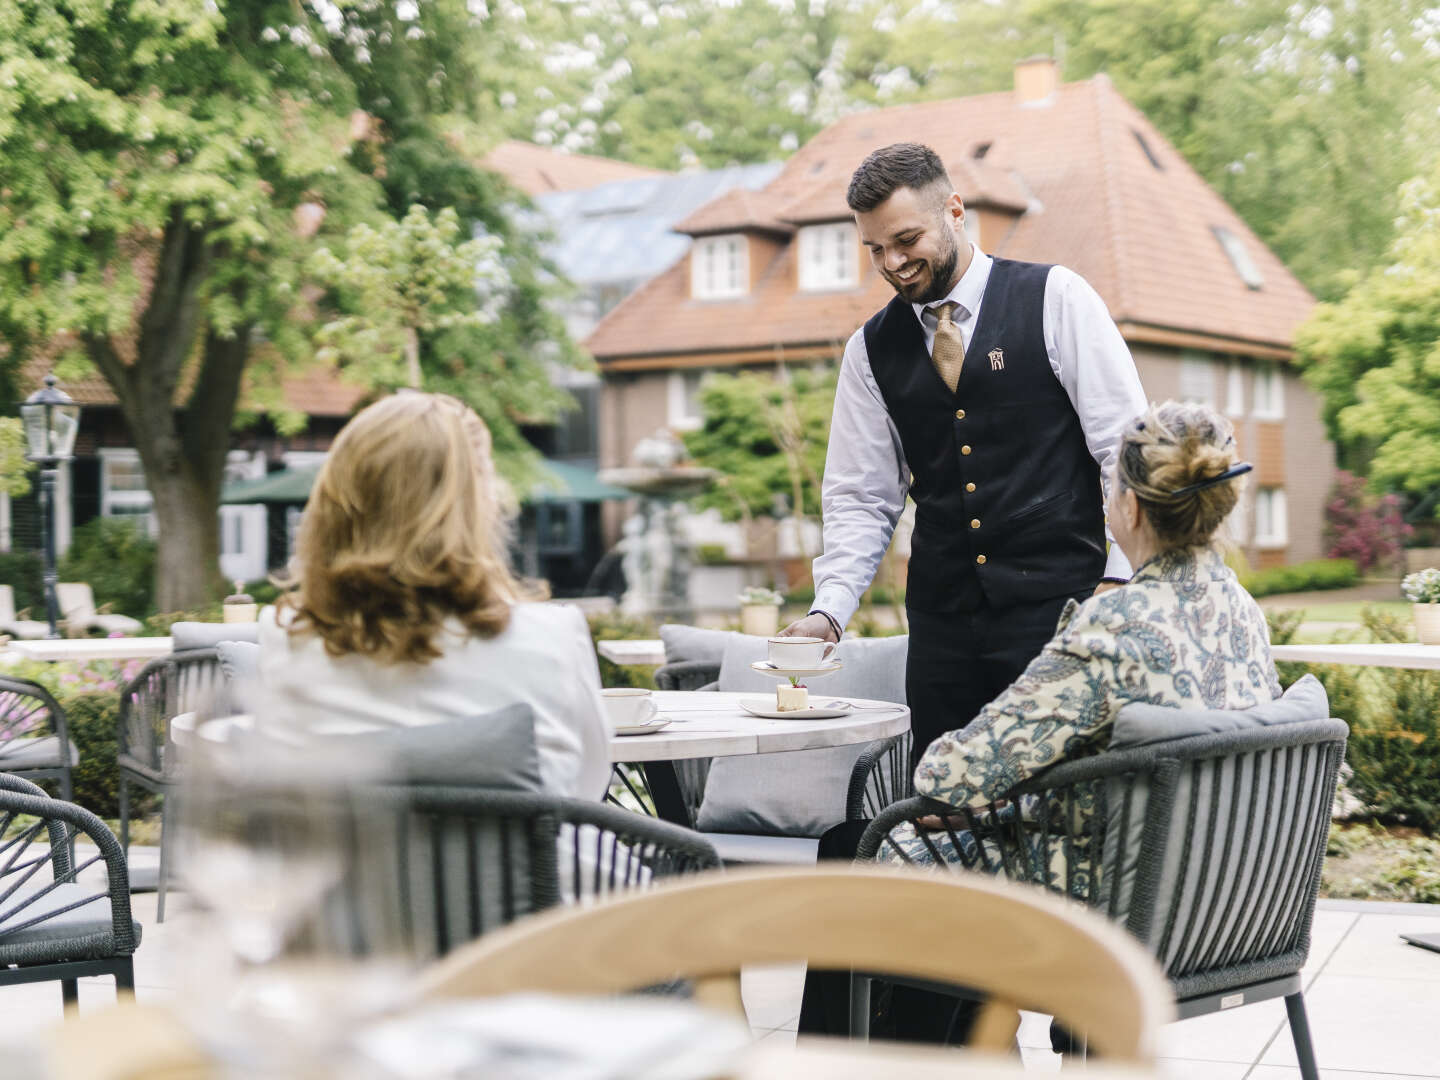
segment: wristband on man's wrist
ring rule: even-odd
[[[841,638],[844,633],[837,620],[827,612],[819,609],[813,609],[806,614],[819,614],[825,617],[834,631],[837,643]]]
[[[1109,583],[1119,585],[1126,585],[1130,583],[1130,579],[1126,577],[1110,576],[1102,576],[1100,583]]]

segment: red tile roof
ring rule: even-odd
[[[910,140],[930,144],[947,162],[963,197],[979,204],[1024,209],[1003,239],[985,241],[993,255],[1066,265],[1079,272],[1100,292],[1116,321],[1133,338],[1151,331],[1195,335],[1233,344],[1235,349],[1288,350],[1294,330],[1315,304],[1312,296],[1153,126],[1102,77],[1062,86],[1048,103],[1021,105],[1010,91],[854,114],[824,129],[796,153],[755,202],[789,221],[836,220],[850,174],[868,152],[893,141]],[[787,244],[745,298],[703,302],[690,298],[688,266],[684,260],[631,295],[602,320],[585,344],[602,361],[841,342],[894,292],[865,264],[856,290],[801,294],[796,287],[794,244]],[[1265,279],[1259,291],[1247,288],[1212,231],[1221,226],[1239,238]],[[1142,137],[1161,167],[1152,165],[1137,136]],[[978,145],[989,143],[983,161],[972,158]],[[706,206],[686,224],[706,219]]]
[[[706,204],[674,226],[674,231],[695,236],[744,230],[757,230],[786,235],[794,232],[793,227],[782,220],[781,205],[773,196],[743,188],[735,188]]]
[[[670,175],[664,171],[607,158],[564,152],[517,140],[508,140],[497,145],[481,160],[483,166],[504,176],[516,187],[532,197],[550,192],[583,189],[614,181]]]

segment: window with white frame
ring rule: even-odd
[[[858,281],[858,241],[853,223],[843,222],[803,227],[798,233],[799,288],[803,291],[820,291],[853,287]]]
[[[1285,416],[1283,376],[1278,366],[1266,363],[1257,367],[1255,372],[1253,394],[1253,415],[1258,418],[1276,420]]]
[[[101,478],[100,491],[102,516],[130,518],[145,534],[154,536],[155,530],[152,496],[148,490],[138,451],[130,448],[102,448],[99,452],[101,464]]]
[[[1181,400],[1213,406],[1215,402],[1215,388],[1214,367],[1208,354],[1193,350],[1186,350],[1182,353],[1180,374],[1179,395]]]
[[[670,373],[667,385],[667,425],[674,430],[696,430],[704,424],[700,398],[700,392],[705,378],[709,373],[708,369],[690,369]]]
[[[691,278],[692,296],[696,299],[725,299],[745,295],[748,291],[749,270],[746,238],[740,234],[701,237],[696,240],[691,251]]]
[[[1285,492],[1283,488],[1271,487],[1257,490],[1255,505],[1255,543],[1257,547],[1268,548],[1285,547],[1288,542],[1288,529]]]
[[[1228,416],[1238,417],[1244,415],[1244,394],[1243,367],[1238,357],[1230,357],[1227,364],[1227,386],[1225,410]]]
[[[1248,493],[1242,492],[1233,509],[1227,517],[1225,524],[1225,532],[1231,542],[1238,546],[1245,546],[1249,540],[1249,516]]]

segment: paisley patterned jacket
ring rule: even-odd
[[[940,736],[925,752],[915,772],[916,793],[957,806],[984,807],[1035,774],[1060,762],[1103,751],[1117,712],[1126,703],[1143,702],[1185,709],[1244,709],[1280,696],[1264,615],[1214,548],[1165,551],[1140,567],[1127,585],[1065,608],[1054,637],[1014,683],[962,729]],[[930,860],[920,841],[897,830],[892,836],[916,862]],[[899,856],[884,845],[880,855]]]

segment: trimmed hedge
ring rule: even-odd
[[[93,691],[74,694],[59,702],[65,711],[69,735],[79,751],[80,761],[73,771],[74,801],[102,818],[112,820],[119,816],[118,799],[117,732],[120,696],[114,691]],[[144,789],[131,785],[131,817],[140,817],[153,807],[156,797]]]
[[[1252,596],[1259,597],[1278,594],[1342,588],[1356,584],[1359,579],[1359,571],[1354,561],[1349,559],[1323,559],[1248,573],[1241,577],[1242,583]]]

